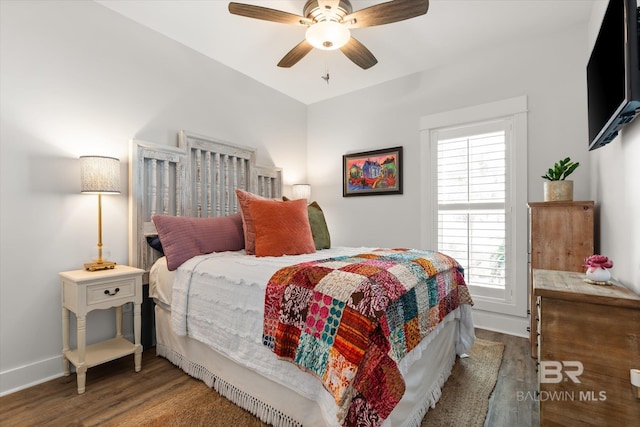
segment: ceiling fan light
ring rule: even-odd
[[[350,40],[350,32],[348,28],[335,21],[321,21],[310,26],[307,30],[305,35],[306,39],[313,47],[324,50],[333,50],[338,49],[345,45]]]

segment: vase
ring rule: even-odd
[[[606,282],[610,280],[611,276],[609,269],[598,267],[589,267],[586,272],[586,278],[592,281],[597,282]]]

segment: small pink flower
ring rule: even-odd
[[[604,269],[613,267],[613,261],[609,260],[606,256],[595,254],[584,259],[583,267],[589,268],[589,270],[594,270],[592,269],[600,268]]]

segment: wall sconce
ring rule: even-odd
[[[98,258],[92,262],[83,264],[86,270],[93,271],[107,269],[113,269],[117,263],[104,260],[102,256],[102,205],[101,198],[102,194],[120,194],[120,174],[119,159],[110,157],[98,156],[80,156],[81,174],[81,192],[88,194],[98,194]]]
[[[293,184],[292,189],[293,197],[294,201],[296,199],[306,199],[308,203],[310,200],[310,196],[311,188],[310,184]]]

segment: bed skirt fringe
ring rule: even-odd
[[[447,363],[449,367],[442,372],[431,390],[427,393],[428,395],[421,405],[417,407],[413,415],[404,425],[407,427],[419,427],[421,424],[424,417],[430,408],[435,408],[436,404],[442,396],[442,389],[445,383],[448,379],[450,375],[456,360],[456,355],[452,354]]]
[[[303,427],[301,423],[286,415],[269,405],[239,389],[211,372],[206,368],[187,359],[178,352],[158,343],[156,347],[156,354],[168,360],[189,375],[204,382],[208,386],[233,403],[249,412],[264,422],[275,427]],[[434,407],[441,397],[443,387],[450,375],[456,360],[456,354],[452,352],[445,363],[447,368],[442,371],[432,388],[410,416],[402,423],[403,427],[419,427],[428,410]],[[382,425],[386,427],[390,424],[387,419]]]
[[[156,346],[156,354],[166,359],[183,370],[187,374],[202,381],[208,386],[233,403],[249,412],[264,422],[275,427],[303,427],[300,423],[272,407],[241,390],[212,373],[204,367],[187,360],[183,355],[159,343]]]

